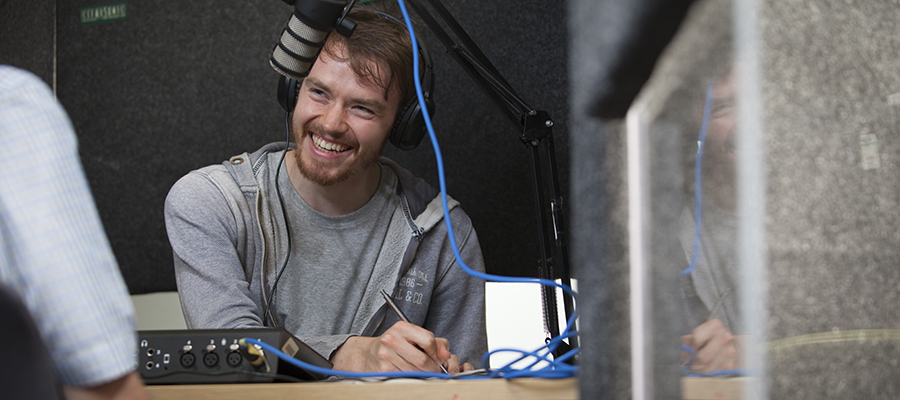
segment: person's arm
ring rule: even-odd
[[[335,352],[331,360],[336,369],[345,369],[355,371],[380,371],[417,370],[435,372],[440,372],[439,363],[443,363],[450,373],[468,371],[481,364],[481,357],[487,350],[484,301],[484,282],[465,273],[457,264],[446,240],[446,229],[443,223],[428,233],[442,239],[431,242],[442,247],[437,261],[440,266],[428,308],[428,313],[422,327],[398,321],[379,337],[350,336]],[[461,256],[468,267],[480,272],[485,270],[477,237],[467,216],[458,208],[451,211]],[[418,255],[420,259],[429,251],[421,250]]]
[[[165,203],[165,218],[167,233],[173,252],[177,286],[187,326],[191,329],[226,329],[263,327],[261,300],[258,287],[251,288],[251,279],[255,271],[249,270],[253,263],[248,259],[257,257],[255,249],[247,245],[248,236],[254,234],[257,227],[247,225],[242,215],[235,213],[229,205],[229,201],[249,213],[248,205],[235,196],[229,189],[239,190],[236,185],[224,179],[213,181],[210,174],[228,173],[207,168],[189,173],[176,182],[170,190]]]
[[[442,274],[437,277],[427,316],[423,327],[449,340],[451,353],[455,354],[464,363],[470,363],[476,368],[489,367],[482,364],[482,357],[488,351],[485,312],[485,282],[481,279],[470,276],[459,266],[450,248],[449,242],[445,244],[439,259]],[[461,208],[456,208],[450,212],[460,254],[464,263],[473,270],[484,273],[485,269],[483,258],[477,235],[468,217]],[[442,220],[440,230],[446,231]]]

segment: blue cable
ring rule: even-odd
[[[465,264],[459,252],[449,214],[449,210],[447,202],[447,193],[442,155],[425,101],[421,85],[419,55],[417,51],[413,51],[414,80],[417,97],[435,155],[437,166],[444,220],[448,232],[448,236],[457,264],[469,275],[487,281],[515,283],[534,283],[561,288],[564,292],[575,298],[575,292],[566,285],[547,279],[498,276],[475,271]],[[397,0],[398,4],[403,16],[411,41],[412,49],[418,48],[417,39],[407,9],[403,0]],[[551,339],[545,346],[553,352],[563,340],[563,334]],[[573,332],[577,311],[567,320],[565,332]],[[562,363],[555,361],[550,366],[563,367]]]
[[[741,369],[730,369],[726,370],[722,370],[712,371],[707,373],[697,374],[690,374],[687,376],[694,377],[715,377],[722,376],[743,375],[747,375],[749,371]]]
[[[704,373],[691,372],[690,367],[693,363],[696,353],[694,349],[686,345],[681,345],[679,348],[689,354],[689,360],[680,366],[684,375],[688,377],[715,377],[720,376],[743,375],[749,375],[750,370],[742,369],[729,369],[712,371]]]
[[[713,87],[711,80],[707,89],[704,113],[698,140],[698,146],[695,164],[694,184],[695,188],[695,221],[693,245],[691,259],[689,266],[681,271],[680,275],[689,275],[694,269],[697,263],[700,245],[700,240],[702,213],[702,158],[709,119],[711,110],[712,91]]]
[[[407,378],[430,379],[489,379],[496,376],[467,376],[457,377],[442,373],[406,371],[398,372],[358,372],[334,370],[317,366],[287,355],[275,347],[257,339],[249,338],[243,338],[245,343],[255,345],[297,367],[313,373],[340,377],[361,379],[370,378]],[[528,371],[512,371],[509,376],[504,377],[508,379],[530,376],[548,378],[565,378],[570,377],[577,371],[577,367],[569,365],[561,368],[539,370],[544,376]],[[557,361],[569,358],[576,353],[578,349],[573,349]]]
[[[266,343],[256,339],[250,338],[244,338],[244,342],[256,345],[299,368],[312,372],[325,375],[353,378],[432,378],[447,379],[453,376],[442,373],[406,371],[400,372],[370,372],[372,373],[360,372],[342,371],[320,367],[289,356],[276,348]]]
[[[695,269],[698,258],[700,243],[702,216],[702,158],[705,147],[705,142],[709,119],[710,119],[713,87],[713,82],[709,81],[707,89],[703,118],[698,140],[698,146],[695,164],[694,184],[695,188],[695,221],[692,254],[689,266],[679,273],[683,276],[688,275]],[[688,362],[681,366],[682,370],[685,376],[694,377],[708,377],[717,376],[740,375],[746,374],[748,371],[740,369],[734,369],[713,371],[706,373],[695,373],[690,371],[690,366],[693,362],[696,353],[690,346],[682,345],[680,349],[688,353],[690,357]]]
[[[545,361],[552,364],[555,362],[558,363],[573,356],[578,352],[578,348],[573,349],[568,352],[569,356],[563,355],[554,360],[548,359],[547,355],[551,353],[555,348],[550,348],[545,345],[533,351],[526,351],[519,349],[497,349],[487,352],[483,357],[481,362],[487,366],[487,362],[491,356],[497,353],[505,352],[522,353],[522,356],[502,367],[495,369],[498,373],[507,371],[511,369],[512,365],[517,363],[529,357],[533,357],[538,359],[528,367],[529,369],[541,361]],[[562,335],[566,338],[575,335],[571,332],[567,332]],[[548,350],[543,355],[537,352],[542,349]]]
[[[486,379],[500,377],[507,379],[522,377],[533,377],[554,379],[573,377],[578,371],[579,367],[563,363],[580,352],[578,348],[573,349],[553,360],[546,357],[557,349],[563,339],[575,335],[574,325],[578,314],[574,313],[567,321],[565,333],[549,340],[545,345],[534,351],[528,351],[509,349],[496,350],[485,354],[482,361],[485,366],[491,354],[501,351],[519,352],[524,356],[500,368],[491,370],[488,376],[468,376],[456,378],[452,375],[441,373],[407,371],[397,372],[359,372],[345,371],[323,368],[291,357],[272,346],[256,339],[244,338],[244,342],[256,345],[299,368],[312,372],[326,375],[353,378],[417,378],[440,379]],[[417,51],[413,51],[414,78],[416,93],[435,154],[438,170],[444,219],[454,256],[458,264],[468,275],[487,281],[525,283],[536,283],[560,288],[575,299],[575,292],[566,285],[545,279],[497,276],[475,271],[465,264],[459,251],[450,219],[446,193],[446,187],[442,156],[424,99],[419,70],[419,55]],[[417,41],[406,6],[402,0],[397,0],[411,39],[412,49],[418,48]],[[548,362],[547,366],[537,370],[524,369],[516,370],[512,369],[512,365],[528,357],[537,359],[527,368],[532,367],[542,361]],[[541,349],[546,351],[542,354],[538,353]]]
[[[414,79],[417,96],[428,132],[435,154],[438,173],[445,224],[448,230],[449,240],[459,266],[471,276],[489,281],[527,283],[538,283],[549,286],[561,287],[566,293],[574,296],[574,292],[566,285],[551,280],[535,278],[508,277],[488,274],[474,271],[462,261],[455,238],[449,216],[449,209],[447,203],[445,176],[441,150],[435,134],[430,115],[427,109],[422,91],[419,73],[419,59],[418,52],[413,52]],[[417,48],[417,40],[407,10],[402,0],[398,0],[412,43],[413,48]]]
[[[515,349],[498,349],[491,352],[489,354],[501,352],[512,352],[523,353],[522,357],[503,367],[491,370],[489,376],[492,377],[500,377],[508,379],[529,376],[546,378],[551,377],[567,377],[571,376],[578,371],[578,367],[562,363],[577,354],[581,349],[575,348],[557,358],[553,359],[546,358],[550,354],[550,350],[540,355],[537,351],[527,351]],[[528,357],[533,357],[538,359],[529,366],[523,369],[516,370],[512,369],[512,364]],[[545,367],[536,371],[530,369],[540,361],[544,361],[549,364]]]
[[[513,371],[512,366],[516,363],[529,357],[537,359],[528,366],[523,369],[528,370],[543,361],[553,364],[554,360],[547,358],[551,352],[548,348],[544,353],[539,353],[541,348],[538,349],[533,351],[529,351],[518,349],[499,349],[486,353],[486,357],[501,352],[509,352],[520,353],[523,355],[516,360],[500,368],[493,369],[491,373],[492,376],[499,376],[502,374]]]

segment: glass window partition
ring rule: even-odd
[[[630,108],[622,132],[627,150],[628,242],[630,292],[632,397],[636,399],[669,398],[709,398],[729,392],[740,398],[896,398],[900,391],[900,211],[900,55],[897,16],[900,8],[894,1],[704,0],[695,2]]]

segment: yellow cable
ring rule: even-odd
[[[880,340],[884,341],[895,340],[900,340],[900,330],[888,329],[869,329],[867,330],[855,330],[828,332],[814,333],[774,340],[768,343],[768,351],[775,351],[805,345],[824,343],[851,342],[864,342],[870,340]]]
[[[256,358],[248,361],[254,366],[258,366],[263,363],[265,363],[266,369],[266,373],[269,373],[271,370],[269,363],[266,356],[262,349],[254,345],[248,345],[243,337],[242,339],[239,340],[240,347],[246,348],[248,354],[256,356]]]

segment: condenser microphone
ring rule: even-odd
[[[283,0],[294,6],[294,10],[279,40],[276,44],[270,57],[270,64],[279,74],[298,80],[306,77],[332,29],[336,27],[340,34],[349,37],[356,25],[353,21],[343,18],[345,7],[348,1],[336,0]]]

